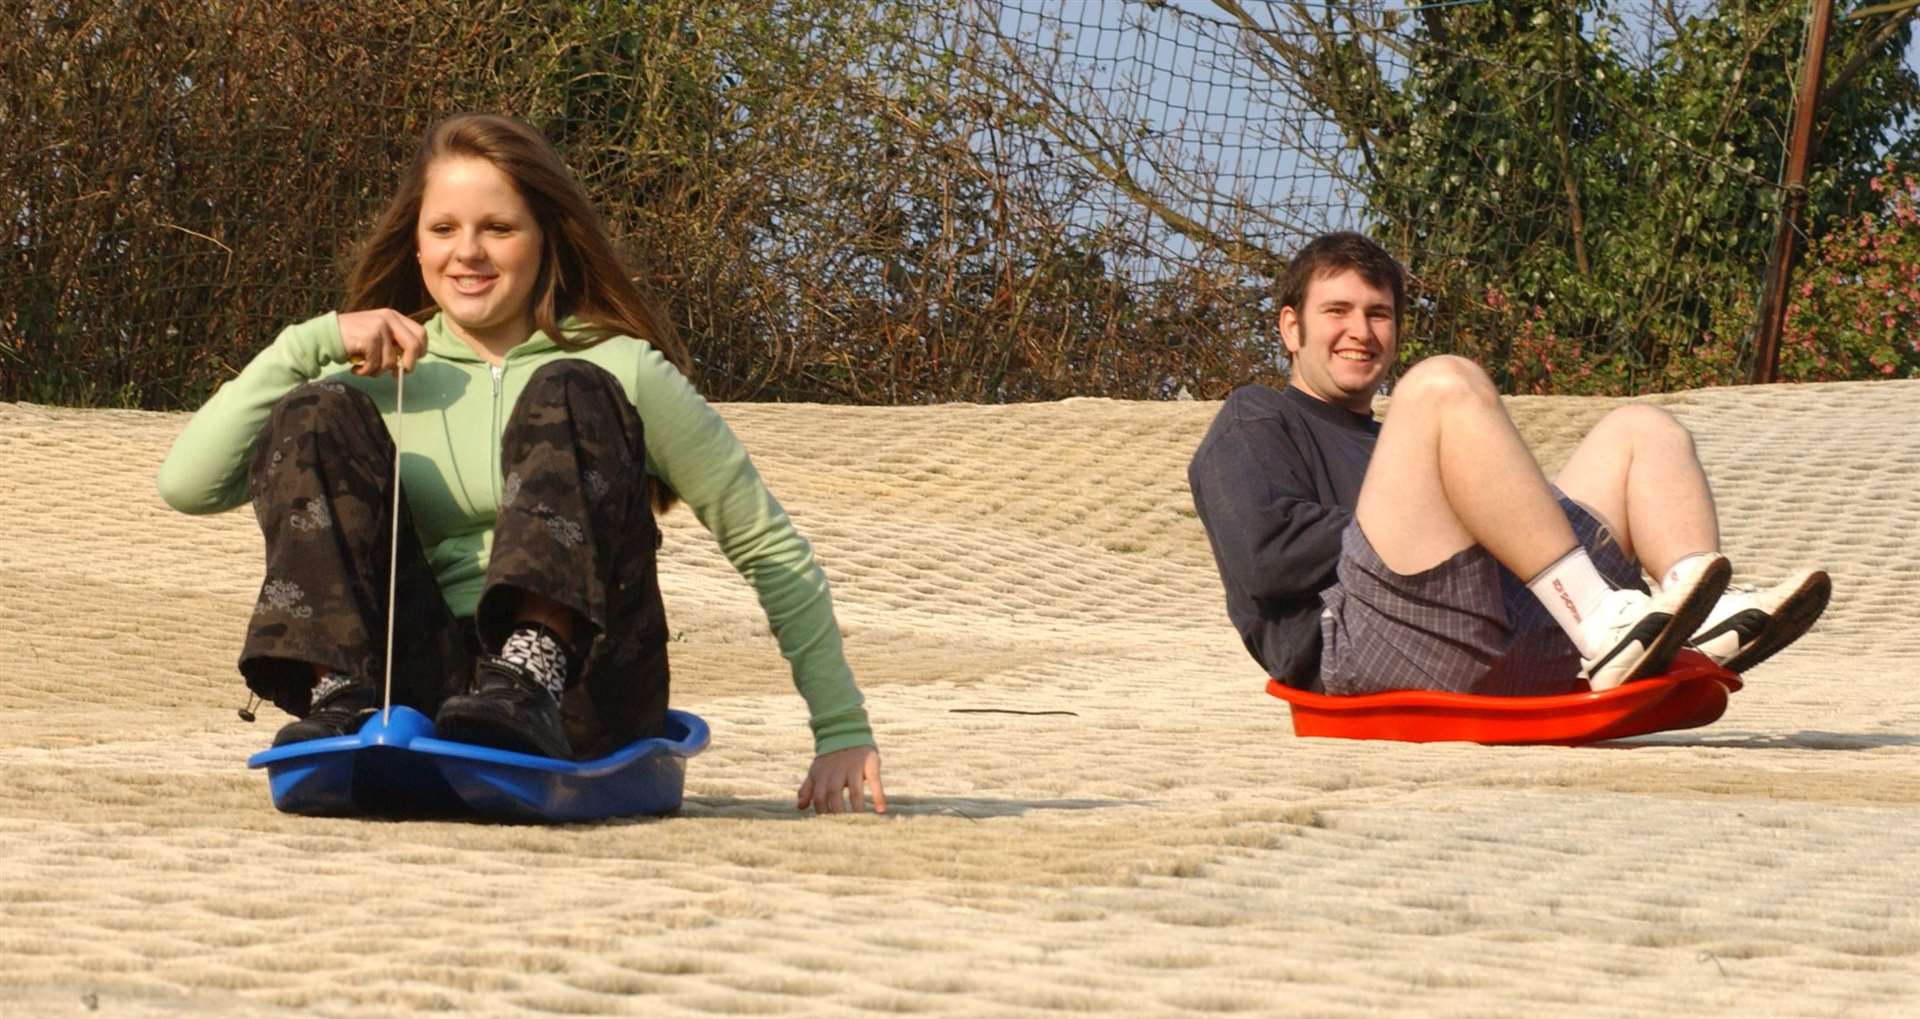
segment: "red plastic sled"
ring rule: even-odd
[[[1341,697],[1310,693],[1270,679],[1267,692],[1289,704],[1296,736],[1419,742],[1466,741],[1487,744],[1579,744],[1710,724],[1724,714],[1730,694],[1742,688],[1742,681],[1695,651],[1682,651],[1666,675],[1629,683],[1608,691],[1536,697],[1500,697],[1414,690]]]

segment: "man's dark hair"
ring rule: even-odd
[[[1382,246],[1361,234],[1343,231],[1321,235],[1302,247],[1290,261],[1280,284],[1279,306],[1293,308],[1297,314],[1302,313],[1308,286],[1313,280],[1348,270],[1356,271],[1369,285],[1392,292],[1396,325],[1400,324],[1405,311],[1405,274],[1401,266]]]

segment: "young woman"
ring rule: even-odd
[[[508,117],[462,114],[430,129],[352,270],[346,308],[288,328],[194,416],[162,465],[157,484],[167,504],[186,513],[222,512],[251,499],[266,539],[266,573],[239,664],[248,688],[298,718],[277,733],[275,745],[353,732],[382,703],[392,527],[400,529],[394,598],[393,700],[432,715],[441,736],[559,757],[592,758],[662,730],[668,697],[667,631],[656,575],[657,513],[683,498],[756,591],[808,707],[818,755],[799,789],[798,806],[829,812],[885,807],[875,743],[841,646],[825,576],[728,427],[684,378],[685,350],[631,280],[577,182],[539,132]],[[400,520],[391,520],[397,373],[405,372]]]

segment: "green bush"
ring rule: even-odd
[[[1902,169],[1890,160],[1870,184],[1879,205],[1841,222],[1812,244],[1798,270],[1781,340],[1780,377],[1783,381],[1820,381],[1863,378],[1920,378],[1920,180],[1913,165]]]

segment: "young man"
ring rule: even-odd
[[[1831,589],[1827,574],[1809,570],[1767,590],[1730,589],[1711,492],[1687,431],[1670,414],[1645,404],[1618,408],[1591,430],[1550,485],[1517,432],[1486,375],[1469,360],[1444,355],[1423,360],[1397,383],[1385,426],[1373,422],[1370,405],[1395,357],[1404,303],[1404,274],[1384,249],[1357,233],[1317,237],[1294,257],[1281,284],[1279,326],[1292,362],[1285,390],[1246,385],[1229,396],[1189,466],[1190,485],[1224,582],[1229,615],[1255,659],[1283,683],[1340,696],[1416,688],[1500,695],[1541,695],[1610,687],[1663,672],[1688,642],[1734,672],[1748,669],[1804,634],[1823,611]],[[1656,582],[1651,592],[1639,578],[1642,563]]]

